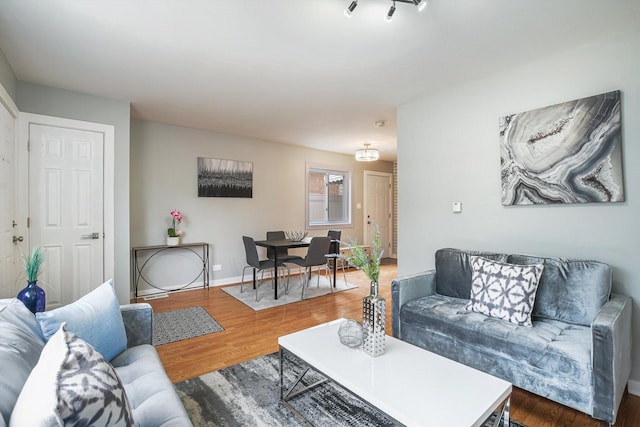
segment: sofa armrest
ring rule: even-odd
[[[615,423],[618,408],[630,375],[631,367],[631,323],[632,301],[630,297],[612,293],[610,300],[606,303],[592,323],[592,346],[594,394],[593,418],[604,420],[612,424]]]
[[[435,280],[435,269],[408,276],[397,278],[392,281],[392,331],[394,337],[401,339],[400,322],[400,309],[408,301],[430,295],[435,294],[436,285]]]
[[[133,304],[121,305],[120,307],[125,327],[127,338],[127,347],[129,348],[143,344],[153,344],[153,310],[150,304],[146,303],[137,303]]]

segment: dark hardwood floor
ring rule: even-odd
[[[222,332],[156,347],[169,376],[174,383],[274,352],[278,351],[277,338],[282,335],[313,326],[341,317],[360,319],[362,298],[369,293],[368,281],[362,272],[353,270],[347,273],[349,282],[359,285],[358,289],[317,298],[262,311],[256,312],[229,296],[219,288],[213,287],[207,290],[193,290],[171,294],[166,298],[148,301],[156,312],[160,312],[201,305],[226,329]],[[511,405],[511,417],[531,427],[581,427],[599,426],[603,425],[584,414],[514,387]],[[623,399],[616,426],[633,427],[640,426],[640,397],[626,394]],[[380,285],[381,294],[387,299],[387,333],[391,334],[391,307],[390,282],[398,274],[395,265],[382,266]]]

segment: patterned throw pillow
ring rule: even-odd
[[[43,350],[38,363],[27,380],[15,405],[10,421],[10,426],[134,426],[130,407],[122,384],[114,369],[92,346],[65,329],[67,323],[63,323],[58,331],[50,339]]]
[[[471,297],[465,308],[491,317],[503,319],[515,324],[526,326],[532,326],[531,318],[538,284],[544,268],[542,264],[532,265],[518,265],[502,263],[471,255],[472,275]]]

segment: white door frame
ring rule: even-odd
[[[18,160],[17,164],[18,174],[17,178],[18,190],[16,203],[18,211],[18,218],[22,218],[21,224],[26,225],[29,214],[29,165],[28,142],[30,124],[59,127],[96,132],[104,134],[104,182],[103,204],[104,208],[104,279],[113,278],[115,273],[115,214],[114,185],[115,171],[114,167],[115,149],[115,129],[113,125],[109,125],[28,113],[20,113],[19,122],[19,129]],[[30,248],[29,235],[26,226],[19,230],[25,238],[26,248]]]
[[[390,185],[388,190],[389,194],[388,200],[389,200],[388,237],[390,248],[387,257],[394,253],[393,240],[392,238],[393,234],[393,208],[392,190],[393,184],[393,174],[391,173],[366,170],[364,172],[363,202],[364,206],[363,213],[363,231],[364,243],[369,242],[371,238],[367,222],[368,202],[367,198],[368,180],[368,176],[379,176],[388,177]]]
[[[1,83],[0,84],[0,102],[7,110],[14,120],[14,146],[12,163],[14,168],[13,184],[14,188],[10,190],[13,191],[14,204],[14,208],[12,213],[13,219],[17,221],[18,205],[17,197],[18,193],[17,183],[18,169],[17,157],[18,137],[18,120],[20,112],[14,101]],[[14,254],[15,270],[13,271],[14,275],[18,272],[19,257],[17,245],[14,249]],[[20,236],[19,226],[13,229],[13,235]],[[16,293],[22,287],[14,284]]]

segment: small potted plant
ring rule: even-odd
[[[29,310],[34,313],[45,311],[46,300],[45,291],[37,285],[37,281],[40,269],[44,261],[44,249],[36,245],[28,256],[23,255],[23,263],[27,280],[27,286],[18,293],[17,298],[22,301]]]
[[[371,282],[372,288],[372,295],[377,295],[377,291],[381,259],[384,251],[380,247],[380,236],[378,227],[375,224],[372,228],[373,230],[373,247],[370,255],[365,249],[355,241],[352,240],[350,244],[347,244],[348,251],[343,255],[339,256],[344,259],[352,266],[364,272]],[[373,289],[374,283],[376,290]]]
[[[177,210],[173,210],[170,212],[172,223],[171,227],[167,229],[168,234],[167,239],[167,246],[177,246],[180,242],[180,237],[184,233],[180,230],[176,230],[176,224],[180,224],[183,219],[181,212]]]
[[[362,323],[363,337],[363,350],[368,354],[374,357],[382,355],[385,351],[386,307],[386,300],[378,294],[378,284],[380,269],[380,264],[383,252],[380,247],[380,237],[377,225],[373,225],[373,244],[372,253],[368,254],[362,246],[353,241],[348,247],[349,251],[340,257],[346,260],[349,264],[364,272],[371,282],[370,295],[363,299],[363,319]]]

